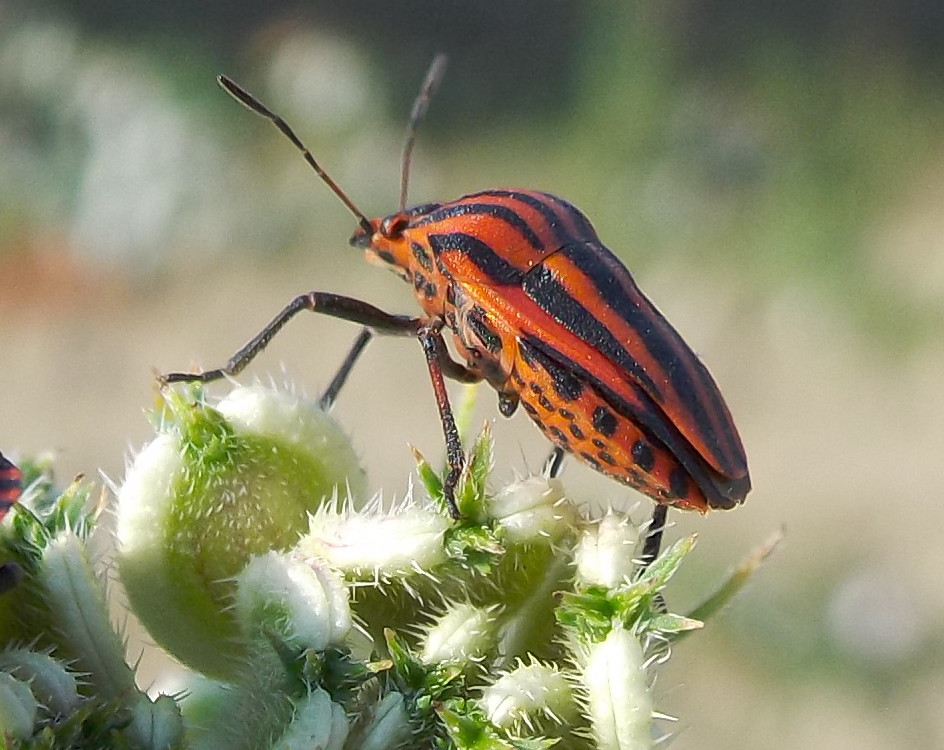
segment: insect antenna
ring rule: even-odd
[[[370,235],[373,230],[367,217],[362,213],[345,193],[318,163],[308,149],[284,119],[270,110],[251,94],[226,76],[221,74],[217,79],[220,86],[235,99],[249,109],[271,121],[295,146],[302,154],[306,161],[329,188],[334,192],[357,219],[360,226]]]
[[[401,163],[401,179],[399,208],[401,212],[406,208],[410,169],[418,126],[426,114],[429,103],[444,75],[448,59],[444,53],[439,53],[434,58],[428,70],[422,86],[414,102],[406,134]]]

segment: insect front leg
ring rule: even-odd
[[[647,529],[641,559],[641,572],[646,570],[654,561],[660,553],[663,534],[666,524],[668,505],[659,503],[655,507]],[[668,613],[668,607],[662,592],[656,594],[654,603],[656,611],[663,614]]]
[[[236,376],[264,349],[275,335],[299,312],[309,311],[359,323],[382,335],[415,336],[420,325],[419,319],[406,316],[389,314],[361,300],[325,292],[309,292],[294,299],[267,325],[228,360],[222,367],[200,373],[173,372],[159,377],[161,385],[179,382],[210,382],[229,376]]]

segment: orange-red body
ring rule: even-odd
[[[350,242],[365,249],[368,258],[387,265],[413,286],[418,301],[430,321],[441,321],[452,331],[455,348],[469,370],[497,389],[501,412],[508,417],[520,404],[551,441],[595,469],[637,489],[658,502],[705,513],[710,508],[731,508],[742,501],[751,486],[744,451],[728,409],[711,375],[681,337],[637,287],[627,269],[601,242],[586,217],[570,204],[547,193],[518,190],[490,190],[446,203],[421,205],[370,223],[371,233],[360,227]]]

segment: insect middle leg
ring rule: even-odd
[[[444,499],[453,518],[458,519],[462,517],[455,500],[455,489],[465,464],[465,456],[446,389],[444,377],[448,375],[452,379],[470,383],[481,381],[481,376],[450,359],[441,332],[441,322],[421,326],[417,333],[425,354],[446,442],[447,472],[443,485]]]
[[[465,383],[473,383],[481,381],[481,376],[451,359],[438,327],[434,325],[420,327],[417,334],[427,355],[427,364],[429,368],[446,443],[448,472],[444,485],[444,496],[451,515],[459,519],[460,514],[454,498],[454,491],[464,464],[464,454],[442,376]],[[373,335],[370,328],[364,327],[319,402],[323,410],[331,407],[354,365]]]
[[[319,399],[319,405],[321,409],[327,411],[332,407],[337,398],[338,394],[346,382],[354,366],[367,345],[374,336],[370,328],[364,327],[359,334],[335,375]]]
[[[0,595],[3,595],[17,587],[25,576],[22,567],[13,561],[0,565]]]

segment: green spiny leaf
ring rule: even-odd
[[[506,739],[480,715],[470,715],[456,710],[454,703],[452,706],[440,708],[438,714],[456,748],[460,750],[514,750],[514,746]]]
[[[694,548],[697,538],[695,534],[678,541],[662,554],[646,568],[642,570],[637,580],[638,583],[648,586],[655,592],[662,590],[681,565],[683,558]]]
[[[86,510],[90,493],[90,486],[79,475],[51,504],[44,507],[32,509],[22,504],[16,505],[16,514],[13,520],[13,530],[14,538],[8,545],[28,572],[32,571],[39,562],[46,546],[62,532],[70,530],[82,539],[87,539],[93,531],[97,518],[97,513]]]
[[[785,533],[781,530],[774,534],[757,548],[736,567],[725,582],[710,596],[689,614],[690,618],[704,622],[711,618],[734,598],[741,591],[761,565],[774,551],[783,539]],[[683,632],[677,635],[676,640],[684,636],[687,632]]]
[[[404,639],[393,630],[389,628],[384,628],[384,635],[388,651],[393,662],[396,675],[399,681],[405,689],[411,692],[419,692],[425,690],[427,682],[427,669],[414,654]]]
[[[665,634],[676,634],[702,628],[704,624],[702,621],[683,616],[670,613],[666,613],[655,616],[649,623],[650,628]]]
[[[469,456],[469,472],[478,494],[484,496],[489,475],[494,465],[493,444],[490,426],[486,423],[475,442]]]
[[[432,499],[443,503],[444,492],[442,479],[439,474],[435,471],[418,449],[413,448],[414,457],[417,465],[417,471],[420,481],[424,487],[428,496]]]

